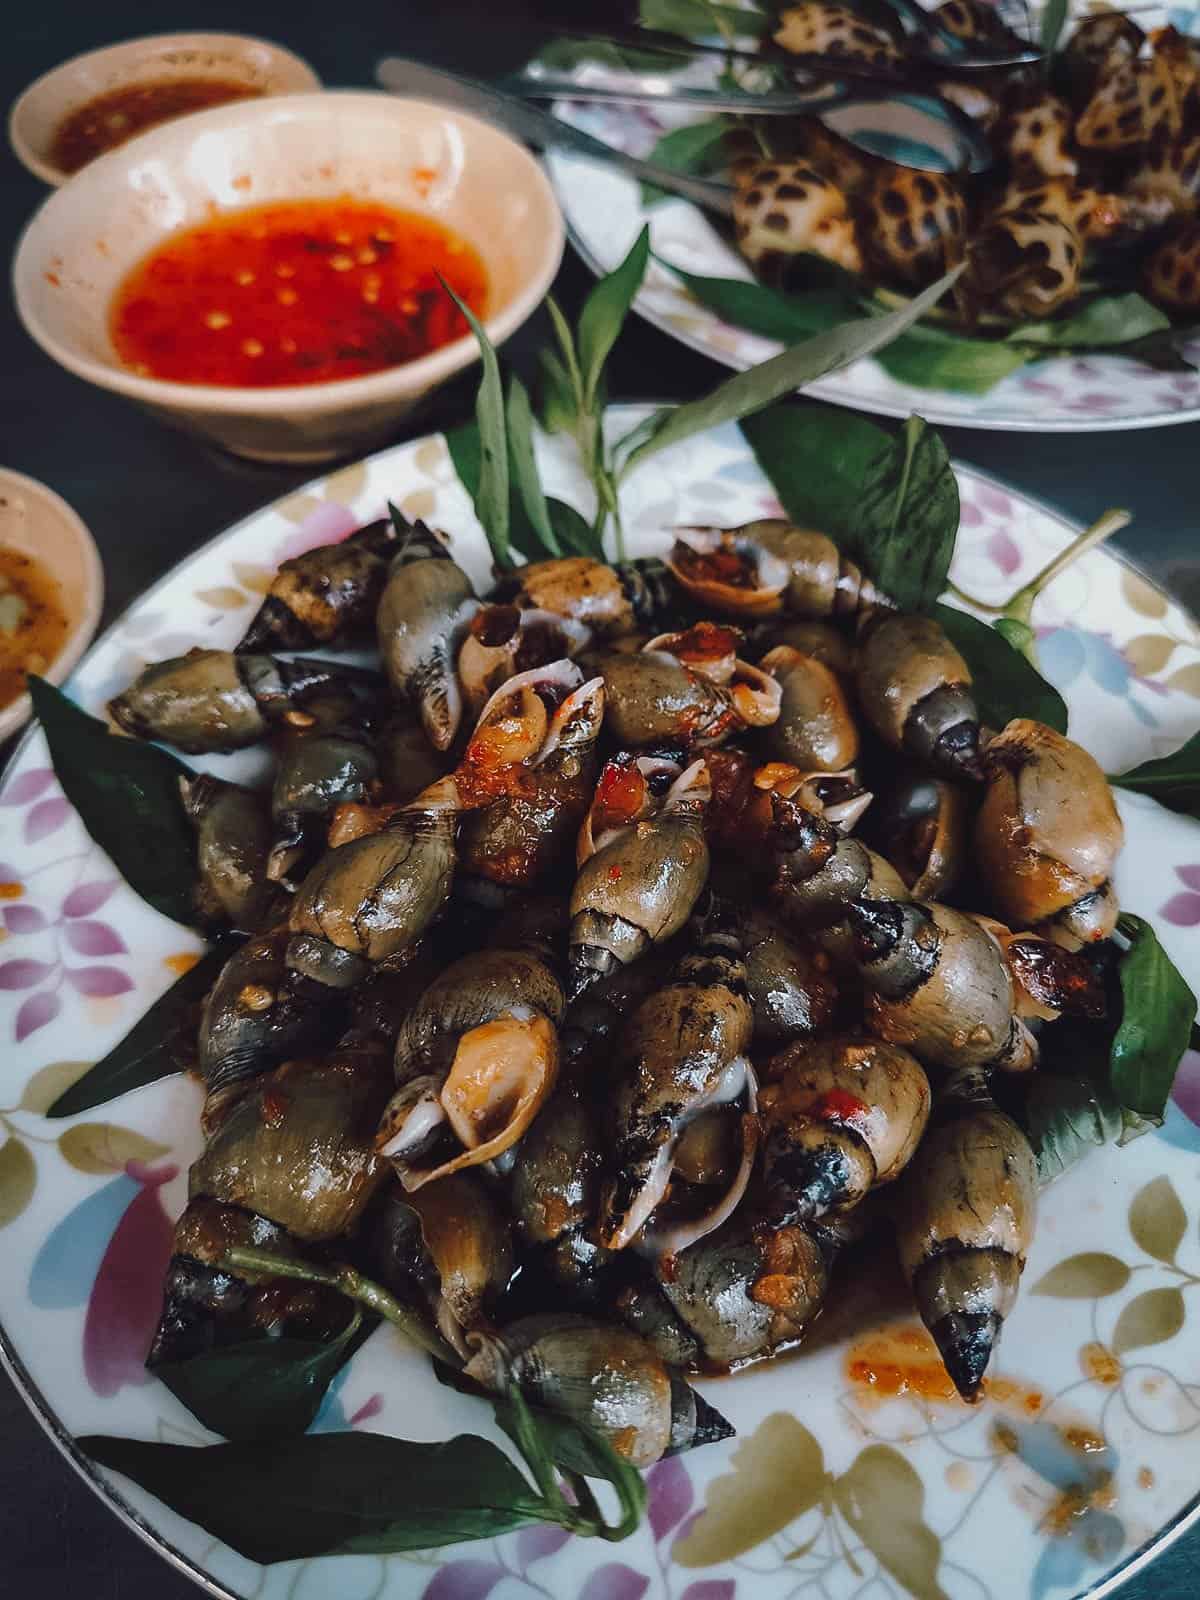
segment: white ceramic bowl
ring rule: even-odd
[[[325,384],[256,389],[184,384],[139,376],[120,363],[107,325],[112,297],[128,270],[169,234],[221,210],[273,201],[351,196],[434,217],[474,245],[488,270],[487,332],[498,345],[539,305],[557,270],[565,241],[561,212],[542,169],[524,147],[484,122],[438,105],[372,92],[338,92],[243,101],[185,117],[147,132],[89,165],[45,201],[20,240],[13,270],[17,309],[30,335],[60,364],[89,382],[142,403],[164,419],[239,454],[269,461],[316,462],[379,444],[414,406],[453,374],[479,358],[476,340],[467,336],[414,361],[371,375]]]
[[[100,558],[88,529],[71,507],[57,494],[35,479],[0,467],[0,545],[33,557],[59,584],[59,599],[69,624],[68,631],[58,655],[48,665],[44,675],[51,683],[62,683],[72,671],[95,632],[103,606],[104,580]],[[0,710],[0,740],[7,738],[31,716],[30,698],[25,694]]]
[[[318,90],[321,82],[310,66],[293,53],[261,39],[229,34],[181,33],[138,38],[76,57],[38,78],[14,103],[9,118],[9,137],[16,155],[29,170],[46,182],[58,186],[70,177],[51,160],[54,137],[63,120],[97,96],[142,83],[178,78],[212,78],[244,84],[268,96]]]

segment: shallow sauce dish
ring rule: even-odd
[[[100,617],[104,593],[103,570],[94,542],[84,523],[62,498],[32,478],[0,467],[0,550],[31,558],[57,588],[53,598],[66,619],[66,631],[58,650],[42,673],[52,683],[61,683],[69,674],[93,636]],[[16,731],[30,716],[29,696],[25,694],[0,707],[0,740]]]
[[[116,1509],[215,1594],[264,1600],[455,1600],[484,1592],[541,1593],[568,1600],[815,1600],[820,1594],[897,1600],[915,1594],[962,1600],[1107,1592],[1141,1552],[1198,1515],[1195,1461],[1200,1425],[1195,1357],[1196,1159],[1200,1151],[1200,1056],[1186,1056],[1164,1126],[1127,1147],[1099,1150],[1051,1188],[987,1402],[967,1413],[912,1386],[896,1399],[859,1377],[890,1358],[913,1366],[910,1320],[878,1351],[877,1323],[912,1315],[884,1292],[849,1318],[818,1323],[813,1340],[784,1362],[700,1386],[738,1428],[738,1438],[660,1463],[649,1473],[649,1519],[621,1549],[543,1529],[417,1556],[343,1556],[260,1569],[85,1457],[71,1437],[102,1432],[192,1445],[204,1437],[193,1416],[143,1368],[174,1219],[186,1203],[186,1168],[199,1152],[199,1086],[173,1077],[67,1122],[41,1114],[79,1067],[80,1037],[99,1058],[170,983],[198,941],[139,901],[88,837],[56,785],[40,732],[26,740],[0,791],[0,859],[19,863],[26,933],[10,935],[2,960],[25,963],[0,995],[0,1105],[14,1106],[7,1169],[26,1180],[3,1189],[8,1271],[0,1282],[0,1349],[63,1448]],[[478,588],[489,583],[490,555],[441,437],[418,439],[314,482],[220,536],[147,593],[87,659],[70,692],[93,715],[145,663],[200,643],[227,648],[243,634],[278,563],[377,518],[387,501],[451,534],[454,554]],[[1111,772],[1172,748],[1196,726],[1200,637],[1190,619],[1137,574],[1096,550],[1056,583],[1037,608],[1044,668],[1069,698],[1073,732]],[[631,556],[663,553],[671,524],[736,523],[773,511],[771,492],[737,429],[726,426],[666,452],[623,485],[622,510]],[[484,1406],[434,1381],[425,1359],[382,1331],[359,1350],[316,1418],[319,1432],[354,1428],[431,1441],[470,1431],[497,1438]],[[1190,982],[1200,976],[1191,925],[1200,837],[1195,824],[1132,794],[1120,800],[1129,840],[1117,872],[1121,903],[1150,918]],[[1040,569],[1075,531],[1055,516],[968,468],[958,471],[964,514],[953,578],[991,602]],[[538,462],[546,492],[582,506],[588,486],[562,440],[539,441]],[[53,960],[80,938],[104,945],[84,981],[61,975]],[[202,764],[249,781],[258,758],[252,751]],[[613,437],[627,434],[646,412],[614,407]],[[144,1304],[113,1293],[125,1281],[149,1286]],[[1063,1451],[1067,1433],[1105,1448]]]
[[[486,331],[498,345],[529,316],[551,283],[563,250],[563,222],[547,179],[524,148],[481,121],[435,105],[371,92],[340,92],[243,101],[166,124],[97,159],[45,202],[20,241],[13,273],[18,310],[30,334],[57,362],[85,380],[144,404],[167,421],[237,453],[259,459],[301,462],[328,459],[382,439],[406,413],[455,372],[479,358],[474,337],[461,338],[415,361],[363,377],[296,388],[254,389],[183,384],[142,377],[121,364],[109,333],[112,297],[131,268],[171,233],[222,211],[277,201],[350,197],[434,218],[471,245],[482,258],[488,281]]]
[[[211,80],[244,86],[249,93],[265,96],[296,93],[320,89],[320,81],[308,64],[287,50],[263,40],[230,34],[184,33],[138,38],[72,58],[36,80],[14,103],[9,120],[9,134],[14,151],[25,166],[45,182],[57,186],[70,176],[53,160],[56,137],[65,120],[98,97],[144,84],[180,80]]]

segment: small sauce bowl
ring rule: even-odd
[[[0,467],[0,545],[28,556],[59,585],[57,599],[68,622],[66,637],[42,674],[50,683],[61,684],[71,673],[96,631],[104,600],[104,577],[100,557],[88,529],[71,507],[58,495],[39,481]],[[0,740],[6,739],[27,721],[32,711],[27,693],[0,708]]]
[[[320,89],[320,80],[307,63],[282,47],[250,37],[225,34],[180,33],[140,38],[77,56],[40,77],[16,100],[9,117],[9,136],[14,152],[30,172],[52,186],[62,185],[72,175],[55,166],[52,156],[56,135],[65,119],[97,97],[137,85],[171,79],[203,78],[237,83],[268,97]]]

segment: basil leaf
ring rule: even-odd
[[[619,334],[644,276],[649,256],[649,228],[644,227],[623,261],[591,289],[580,314],[577,334],[578,360],[582,378],[584,410],[590,412],[594,409],[604,364]]]
[[[685,272],[667,263],[693,296],[728,321],[751,332],[788,343],[836,325],[854,315],[859,301],[851,286],[785,293],[753,281],[704,277]],[[894,379],[917,386],[971,394],[984,394],[1003,378],[1026,363],[1029,354],[999,340],[978,339],[919,324],[909,329],[873,357]]]
[[[1069,317],[1022,325],[1007,335],[1007,342],[1014,345],[1063,349],[1086,348],[1105,349],[1126,344],[1172,328],[1169,318],[1139,294],[1132,293],[1097,297]]]
[[[723,117],[712,120],[693,123],[669,131],[658,140],[646,159],[659,166],[674,172],[704,175],[721,170],[727,163],[725,139],[729,124]],[[652,184],[644,182],[640,185],[642,206],[649,206],[674,197]]]
[[[196,963],[155,1000],[117,1045],[51,1105],[44,1115],[53,1119],[71,1116],[109,1102],[136,1089],[183,1071],[193,1055],[200,1004],[240,940],[228,935],[205,952]]]
[[[1041,47],[1047,58],[1047,65],[1057,46],[1068,16],[1069,8],[1069,0],[1048,0],[1042,15],[1039,35]]]
[[[874,357],[891,377],[914,386],[966,394],[985,394],[1004,378],[1027,363],[1030,353],[1003,341],[973,338],[923,325],[911,329]]]
[[[910,418],[899,438],[831,406],[801,410],[779,406],[743,423],[741,428],[760,464],[793,520],[825,530],[902,608],[926,610],[943,590],[957,532],[959,507],[957,483],[941,438],[919,418]]]
[[[1150,923],[1127,912],[1119,918],[1118,929],[1131,942],[1117,968],[1125,1009],[1110,1051],[1110,1088],[1121,1105],[1145,1118],[1162,1118],[1178,1065],[1189,1043],[1197,1009],[1196,997],[1163,949]]]
[[[1200,733],[1196,733],[1174,754],[1145,762],[1123,774],[1109,777],[1110,783],[1129,790],[1149,795],[1167,808],[1200,820]]]
[[[581,553],[603,559],[602,549],[585,518],[565,502],[549,497],[545,502],[557,543]],[[474,500],[481,473],[481,453],[478,427],[473,421],[447,431],[444,436],[458,477]],[[517,551],[531,559],[540,559],[549,553],[534,530],[516,490],[516,484],[510,478],[510,543]]]
[[[984,723],[999,730],[1015,717],[1031,718],[1066,734],[1068,722],[1068,707],[1060,694],[998,629],[957,608],[938,603],[932,612],[971,670],[974,696]]]
[[[156,1363],[149,1369],[206,1428],[232,1441],[251,1441],[303,1435],[315,1418],[331,1381],[376,1327],[377,1318],[365,1318],[357,1305],[345,1329],[329,1341],[263,1337],[208,1351],[183,1361]]]
[[[532,411],[527,390],[519,378],[514,374],[510,379],[508,402],[506,414],[509,458],[512,479],[532,528],[541,544],[552,557],[561,556],[562,551],[552,526],[536,462],[534,450]]]
[[[573,431],[577,415],[577,406],[569,375],[560,357],[552,350],[544,348],[537,353],[541,377],[539,388],[540,407],[539,416],[543,429],[550,434]]]
[[[196,845],[194,831],[184,812],[178,780],[193,774],[175,755],[148,741],[111,734],[105,724],[83,712],[67,696],[41,678],[31,675],[27,680],[35,717],[41,722],[58,782],[91,837],[105,851],[124,880],[152,907],[175,922],[195,924]]]
[[[1028,1075],[1030,1079],[1020,1117],[1037,1161],[1039,1177],[1043,1185],[1052,1181],[1096,1148],[1118,1140],[1123,1130],[1122,1110],[1110,1094],[1087,1077],[1040,1071]]]
[[[661,425],[624,457],[620,477],[665,448],[717,426],[749,416],[800,387],[880,349],[919,319],[949,288],[965,268],[960,264],[904,307],[882,316],[858,318],[819,334],[745,372],[734,375],[704,397],[667,412]]]
[[[479,468],[475,486],[471,491],[478,517],[498,568],[510,568],[513,564],[510,547],[510,504],[509,465],[504,398],[497,355],[481,323],[443,279],[443,286],[463,314],[476,337],[481,353],[482,375],[476,398],[475,416],[478,433]]]
[[[638,19],[642,26],[680,34],[686,37],[706,38],[716,33],[729,37],[764,35],[772,25],[772,18],[759,11],[742,9],[736,6],[712,3],[712,0],[640,0]]]
[[[414,1443],[369,1433],[346,1432],[190,1447],[103,1436],[81,1437],[79,1447],[103,1467],[124,1474],[189,1521],[195,1522],[249,1560],[267,1564],[337,1553],[392,1554],[493,1537],[542,1519],[543,1504],[506,1454],[475,1435],[461,1435],[441,1444]]]

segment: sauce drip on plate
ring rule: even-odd
[[[240,81],[195,76],[151,80],[118,88],[93,98],[64,118],[55,132],[50,154],[51,163],[65,173],[74,174],[100,155],[116,147],[142,131],[185,114],[239,100],[260,97],[263,90]]]
[[[69,629],[68,620],[62,608],[59,582],[29,556],[0,544],[0,707],[7,706],[26,691],[26,672],[43,673],[61,650]]]
[[[467,333],[467,323],[438,282],[439,274],[477,315],[485,312],[486,270],[473,248],[447,228],[430,218],[346,198],[274,203],[220,215],[174,234],[136,265],[116,293],[111,316],[112,337],[121,360],[140,374],[186,383],[260,387],[311,384],[362,376],[415,359]]]

